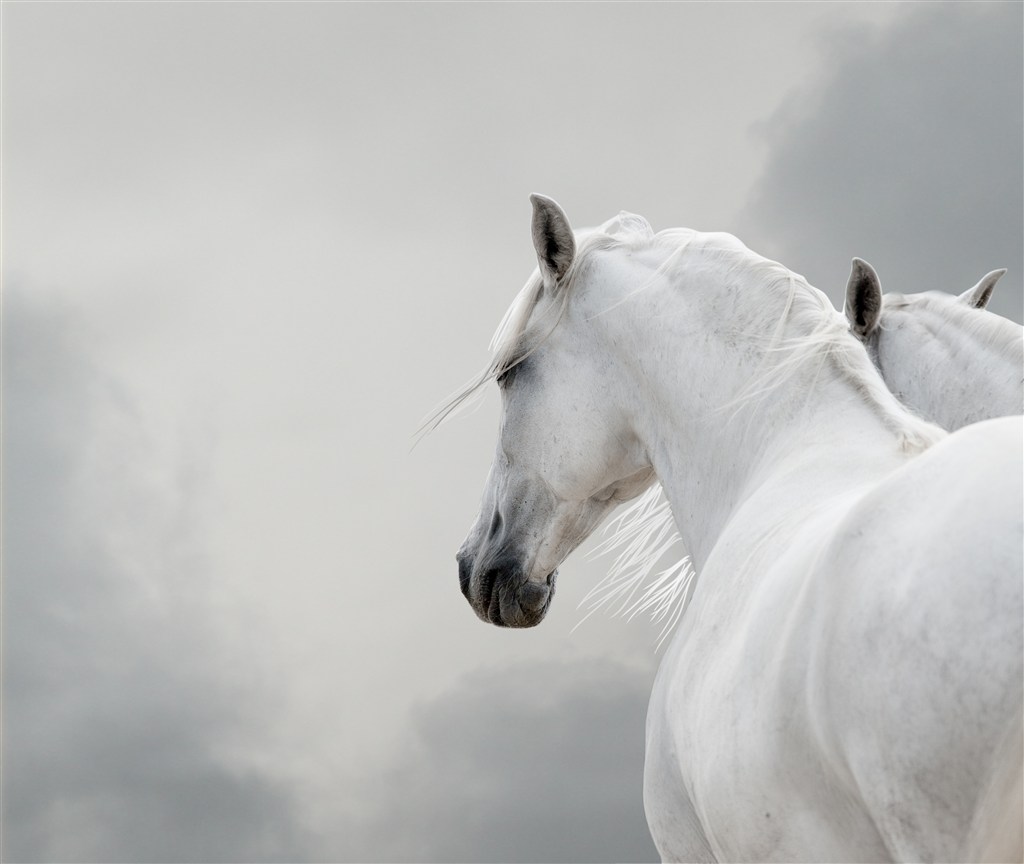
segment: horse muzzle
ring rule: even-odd
[[[530,580],[524,573],[518,559],[503,557],[487,562],[479,562],[484,566],[474,567],[479,560],[461,550],[457,557],[461,590],[475,612],[482,620],[502,627],[530,627],[538,625],[546,614],[553,598],[557,571],[550,572],[543,583]]]

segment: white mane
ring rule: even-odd
[[[680,259],[680,267],[688,264],[681,258],[685,252],[721,267],[720,279],[738,284],[739,290],[755,292],[766,300],[760,311],[766,321],[774,312],[776,325],[767,334],[762,322],[756,322],[742,335],[764,341],[765,349],[760,371],[726,407],[738,409],[745,404],[767,398],[795,374],[803,370],[814,370],[815,377],[828,366],[837,377],[851,385],[897,438],[900,448],[908,452],[922,451],[945,435],[941,429],[910,414],[890,392],[860,342],[853,337],[845,317],[834,308],[825,294],[783,265],[754,253],[731,234],[699,234],[682,228],[659,233],[655,239],[678,243],[678,250],[669,259]]]

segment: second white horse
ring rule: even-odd
[[[959,296],[933,291],[905,295],[883,292],[876,272],[867,262],[855,257],[847,290],[845,310],[853,334],[863,342],[891,391],[912,410],[951,431],[977,421],[1024,413],[1024,327],[985,309],[995,284],[1006,270],[992,271]]]

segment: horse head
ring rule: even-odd
[[[586,314],[572,300],[587,289],[591,274],[580,272],[576,239],[562,208],[549,198],[533,195],[532,237],[539,268],[524,290],[523,322],[505,337],[507,362],[494,370],[502,400],[500,432],[479,515],[457,555],[461,588],[479,618],[500,626],[525,627],[537,625],[545,616],[553,597],[557,566],[584,540],[619,502],[640,495],[653,481],[653,472],[625,417],[614,410],[606,356],[593,344]]]

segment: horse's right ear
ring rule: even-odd
[[[994,287],[998,280],[1007,272],[1005,268],[990,272],[981,279],[975,286],[959,295],[958,299],[963,303],[971,307],[984,309],[989,301]]]
[[[572,263],[576,249],[574,236],[568,220],[564,212],[556,202],[544,195],[532,194],[530,199],[533,206],[532,227],[532,236],[545,289],[553,291]]]
[[[852,331],[861,341],[865,341],[877,326],[882,304],[882,292],[878,276],[870,264],[856,256],[852,261],[851,274],[848,283],[844,310]]]

